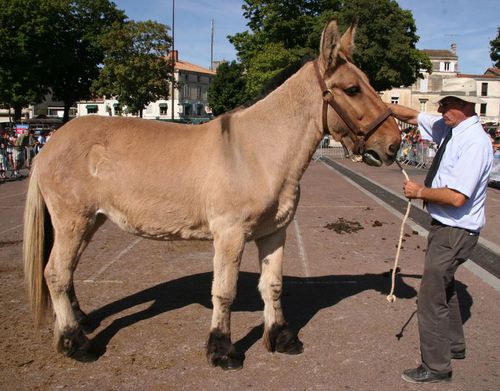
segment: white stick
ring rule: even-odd
[[[388,296],[387,295],[387,300],[392,303],[396,300],[396,296],[394,295],[395,285],[395,279],[397,268],[400,252],[404,231],[404,227],[410,211],[411,205],[411,201],[409,198],[406,211],[401,226],[400,234],[394,265],[392,272],[392,281],[391,290]],[[396,162],[401,170],[407,181],[409,181],[409,177],[398,161]]]

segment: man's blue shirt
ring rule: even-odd
[[[459,125],[452,129],[452,137],[448,144],[444,153],[437,173],[432,183],[432,188],[448,188],[458,191],[467,197],[466,203],[460,207],[427,203],[427,209],[431,216],[442,223],[451,226],[458,227],[477,232],[485,225],[484,207],[489,176],[492,167],[493,153],[491,141],[483,129],[478,117],[475,115],[463,121]],[[418,119],[418,123],[422,138],[439,144],[450,129],[442,117],[420,112]]]

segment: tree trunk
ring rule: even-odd
[[[70,102],[64,101],[64,106],[63,123],[64,123],[68,122],[70,118],[69,117],[69,112],[72,102]]]
[[[18,122],[21,120],[22,112],[22,105],[18,104],[15,104],[13,108],[14,108],[14,122]]]

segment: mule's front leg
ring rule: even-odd
[[[236,350],[231,341],[230,322],[230,308],[236,295],[237,283],[240,263],[244,245],[244,237],[242,233],[229,230],[222,233],[214,234],[214,246],[215,250],[214,261],[214,269],[212,289],[212,295],[213,311],[211,329],[207,345],[207,358],[212,366],[219,366],[226,370],[235,370],[240,369],[243,365],[244,355]]]
[[[265,322],[263,338],[265,347],[272,352],[278,352],[290,354],[300,354],[303,350],[303,344],[298,338],[297,334],[289,329],[283,315],[281,303],[282,285],[282,273],[283,253],[286,236],[284,229],[271,235],[255,241],[258,247],[261,270],[261,277],[259,283],[259,288],[264,304],[264,320]]]

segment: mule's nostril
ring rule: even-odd
[[[388,148],[391,155],[395,155],[398,151],[400,147],[400,145],[398,144],[391,144]]]

